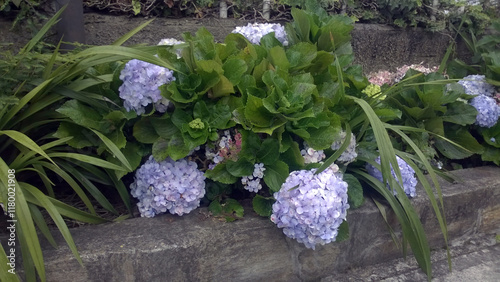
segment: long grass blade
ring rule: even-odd
[[[33,151],[39,154],[50,161],[51,162],[55,165],[56,165],[54,161],[32,140],[27,136],[24,134],[17,131],[11,130],[2,130],[4,131],[0,131],[0,135],[4,134],[8,136],[20,144]]]
[[[128,172],[132,171],[133,170],[128,160],[123,154],[120,150],[111,140],[101,133],[95,130],[91,129],[103,142],[106,146],[112,153],[114,157],[115,157],[127,168]]]
[[[145,27],[155,20],[153,19],[150,20],[145,22],[127,33],[112,43],[112,45],[116,45],[117,46],[121,45],[129,39],[134,35],[140,31]]]
[[[55,207],[47,197],[47,196],[35,187],[27,183],[19,183],[22,188],[28,193],[30,193],[37,198],[43,208],[47,211],[58,228],[73,254],[78,262],[83,266],[83,263],[79,254],[76,248],[76,246],[71,235],[67,226],[60,214]]]
[[[5,126],[10,122],[15,122],[16,119],[13,119],[14,116],[29,102],[37,95],[40,93],[42,93],[45,87],[52,82],[52,79],[43,82],[36,87],[21,98],[18,103],[11,108],[2,118],[0,121],[0,129],[4,129]]]
[[[4,249],[3,248],[2,244],[0,244],[0,281],[11,282],[18,282],[20,281],[18,276],[14,273],[10,272],[11,268],[9,265],[9,259],[8,259]]]
[[[54,239],[48,227],[48,226],[44,217],[36,205],[30,204],[29,205],[30,211],[34,221],[36,225],[40,231],[51,245],[55,248],[57,248],[57,244]]]
[[[68,158],[87,163],[92,164],[96,166],[122,171],[128,172],[129,170],[120,166],[114,164],[104,160],[94,157],[84,155],[76,153],[75,153],[50,152],[52,153],[47,154],[51,157],[56,158]]]

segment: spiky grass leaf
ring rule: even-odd
[[[37,198],[42,207],[47,211],[58,228],[73,254],[78,262],[83,266],[83,263],[76,248],[76,246],[71,235],[67,226],[57,209],[52,203],[46,195],[42,193],[39,189],[27,183],[21,182],[19,184],[23,190]]]

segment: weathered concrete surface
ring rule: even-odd
[[[54,249],[45,243],[44,252],[48,281],[242,281],[303,281],[316,280],[351,268],[367,266],[401,257],[401,251],[397,249],[378,210],[369,199],[362,207],[347,214],[351,235],[349,240],[317,247],[315,251],[307,249],[302,245],[288,238],[268,220],[257,216],[247,208],[245,218],[232,223],[226,223],[208,215],[206,209],[199,209],[185,216],[162,215],[152,219],[138,218],[116,223],[83,227],[71,231],[84,263],[84,267],[79,266],[60,236],[56,239],[61,247]],[[462,182],[455,184],[445,183],[442,187],[450,238],[455,240],[469,237],[480,232],[500,232],[500,222],[495,221],[500,204],[500,168],[484,167],[457,171],[452,174],[462,177]],[[443,245],[442,236],[421,189],[417,198],[413,200],[428,233],[431,246],[438,249]],[[397,232],[393,214],[388,212],[388,220]]]
[[[452,266],[452,270],[450,273],[447,257],[441,250],[431,252],[433,282],[468,282],[472,281],[489,282],[498,282],[500,278],[500,245],[492,235],[479,234],[470,237],[465,240],[461,239],[451,242],[450,247]],[[420,270],[416,261],[412,256],[407,259],[400,258],[369,266],[352,268],[344,272],[340,272],[322,279],[320,282],[376,281],[397,282],[404,282],[427,281],[427,276]]]
[[[356,24],[352,36],[352,43],[355,56],[355,63],[363,65],[365,73],[383,69],[394,71],[396,67],[406,64],[423,63],[430,66],[439,65],[442,58],[445,53],[451,38],[449,34],[425,31],[421,29],[403,29],[373,24]],[[180,19],[158,18],[129,40],[126,44],[156,44],[163,38],[172,38],[182,39],[181,35],[185,32],[195,33],[200,27],[206,27],[214,36],[216,40],[221,41],[237,26],[246,25],[249,21],[230,19],[218,19],[214,18],[198,19]],[[86,44],[99,45],[110,44],[114,41],[134,28],[148,20],[140,17],[117,16],[92,13],[84,13],[84,19]],[[1,42],[7,43],[12,42],[16,48],[22,47],[30,38],[29,32],[21,27],[9,32],[12,21],[0,18],[0,32]],[[461,44],[457,54],[463,59],[467,60],[468,53]]]

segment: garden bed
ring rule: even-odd
[[[397,248],[379,211],[371,200],[367,199],[361,208],[350,211],[347,217],[350,227],[350,238],[346,241],[320,246],[314,251],[288,238],[269,220],[258,216],[248,207],[244,218],[231,223],[210,215],[204,207],[182,217],[168,214],[150,218],[136,218],[117,223],[87,226],[72,230],[72,234],[84,264],[80,266],[58,233],[54,234],[60,247],[55,249],[44,243],[44,254],[48,281],[164,281],[167,276],[172,281],[256,281],[260,279],[287,281],[314,280],[344,271],[350,268],[375,264],[402,256],[401,250]],[[481,233],[500,232],[500,167],[482,167],[451,172],[458,179],[457,183],[442,182],[442,187],[449,240]],[[420,216],[432,248],[439,249],[444,246],[441,231],[424,192],[417,186],[418,195],[412,202]],[[398,232],[393,214],[387,208],[389,224]]]

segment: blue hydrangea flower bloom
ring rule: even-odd
[[[258,163],[254,164],[254,170],[252,174],[252,175],[242,177],[241,180],[244,189],[249,191],[252,192],[256,193],[262,188],[262,184],[260,183],[264,175],[264,171],[266,170],[263,163]]]
[[[162,85],[167,84],[175,80],[173,73],[171,70],[146,62],[134,59],[134,60],[129,61],[121,72],[120,79],[124,82],[119,88],[119,95],[124,101],[124,106],[127,111],[135,110],[138,115],[145,113],[145,107],[150,104],[154,104],[157,111],[161,112],[165,112],[169,103],[167,99],[161,96],[161,92],[158,88]]]
[[[172,214],[182,215],[190,212],[198,207],[200,203],[200,199],[205,195],[205,177],[203,173],[197,169],[197,163],[183,159],[175,162],[169,158],[161,162],[157,162],[151,155],[150,158],[136,171],[135,180],[131,185],[131,195],[139,200],[138,207],[142,217],[153,217],[158,214],[164,213],[168,211]]]
[[[491,84],[487,83],[484,75],[468,75],[458,82],[459,84],[463,86],[466,94],[473,95],[482,95],[491,96],[495,95],[495,89]]]
[[[355,160],[357,156],[356,147],[356,138],[354,134],[351,134],[350,142],[348,146],[345,151],[341,154],[337,160],[337,162],[341,162],[347,165]],[[343,142],[345,142],[346,135],[346,131],[341,131],[338,140],[334,142],[331,146],[332,151],[333,150],[339,150]]]
[[[399,169],[400,169],[403,182],[403,188],[408,197],[416,197],[416,190],[417,180],[415,176],[415,172],[412,167],[408,164],[402,159],[396,155],[397,160]],[[366,164],[366,168],[369,174],[377,179],[382,182],[383,180],[382,172],[370,164]],[[399,179],[397,178],[391,163],[391,170],[392,178],[393,176],[400,185]],[[380,164],[380,155],[375,161],[376,163]],[[394,188],[394,196],[398,193]],[[387,184],[388,189],[391,189],[388,183]]]
[[[470,100],[470,104],[475,107],[478,112],[475,124],[476,124],[482,127],[490,128],[496,124],[500,115],[500,108],[494,99],[490,97],[483,95],[479,95]]]
[[[274,193],[275,202],[272,207],[273,211],[271,219],[279,228],[283,228],[284,234],[288,237],[294,239],[303,244],[308,248],[315,249],[316,244],[323,245],[335,241],[340,224],[346,219],[347,209],[349,208],[347,192],[347,183],[342,180],[343,175],[338,170],[338,166],[335,165],[316,175],[314,174],[317,169],[295,171],[290,174],[278,192]]]
[[[288,46],[288,39],[284,27],[279,24],[273,24],[269,23],[261,24],[250,24],[250,23],[246,26],[236,27],[231,33],[240,33],[252,43],[255,44],[260,44],[260,41],[263,36],[269,33],[274,32],[276,37],[284,46]]]

